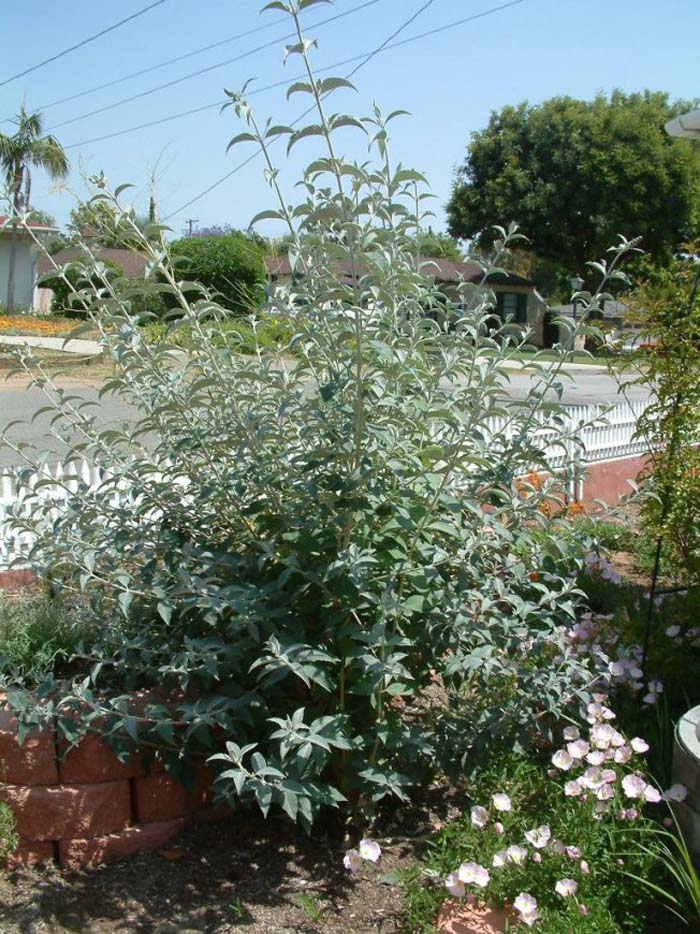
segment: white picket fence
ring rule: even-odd
[[[548,416],[541,416],[541,427],[533,430],[541,433],[538,443],[545,455],[544,459],[549,469],[566,472],[568,494],[573,499],[581,498],[583,472],[587,464],[631,456],[646,452],[648,447],[644,440],[635,438],[638,420],[647,405],[643,401],[609,406],[573,406],[566,409],[564,415],[565,429],[576,438],[576,442],[549,445],[547,436],[555,434],[547,424]],[[66,501],[83,484],[95,490],[109,479],[112,491],[110,496],[115,503],[128,495],[128,489],[109,472],[85,462],[47,466],[25,478],[24,488],[39,486],[34,496],[52,500],[55,511],[63,508]],[[0,569],[12,563],[14,567],[22,566],[22,559],[31,545],[31,533],[27,531],[8,533],[8,513],[20,500],[15,474],[8,470],[0,479]],[[507,440],[517,428],[511,428],[507,419],[500,418],[489,421],[487,430],[497,444],[499,435]],[[541,470],[541,464],[532,467]]]

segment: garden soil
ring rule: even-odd
[[[393,834],[378,835],[383,854],[377,867],[369,864],[354,878],[342,868],[343,844],[341,838],[307,837],[280,817],[261,818],[243,811],[224,822],[193,827],[162,850],[146,852],[121,862],[82,871],[63,872],[54,866],[0,872],[0,933],[7,934],[171,934],[241,932],[248,934],[390,934],[406,930],[403,912],[403,891],[396,873],[413,865],[425,840],[441,823],[423,810],[423,824],[417,828],[415,808],[411,814],[411,836],[402,831],[400,820],[394,817]]]

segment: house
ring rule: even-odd
[[[144,254],[134,250],[104,247],[91,243],[91,248],[98,260],[108,260],[120,268],[126,278],[131,279],[143,278],[148,260]],[[80,246],[62,248],[50,257],[43,255],[39,258],[37,265],[37,272],[40,277],[50,275],[56,266],[62,266],[70,262],[87,263],[88,257]]]
[[[496,313],[504,320],[509,319],[518,324],[529,326],[532,332],[531,342],[542,347],[547,337],[545,326],[546,304],[536,290],[533,281],[512,273],[495,273],[485,277],[481,266],[474,262],[455,262],[441,258],[421,257],[421,270],[426,276],[434,279],[439,288],[451,301],[460,302],[460,286],[463,282],[477,290],[492,290],[496,299]],[[269,255],[264,258],[270,288],[272,292],[276,285],[289,283],[292,279],[292,270],[286,255],[276,256]],[[340,281],[350,281],[350,268],[346,262],[338,260],[334,261]]]
[[[32,234],[38,238],[55,233],[58,228],[30,222],[25,225],[18,226],[16,234],[15,285],[14,293],[15,307],[20,310],[33,309],[35,304],[35,287],[37,279],[37,261],[40,251],[33,239]],[[8,296],[8,282],[11,248],[11,218],[7,215],[0,215],[0,305],[5,306]]]
[[[629,306],[616,300],[609,299],[604,301],[600,310],[592,311],[586,315],[587,322],[602,329],[607,335],[606,340],[611,344],[621,339],[630,329],[628,322]],[[552,321],[556,318],[569,318],[575,326],[581,322],[583,308],[580,303],[570,303],[549,308],[546,314],[546,322]],[[560,328],[553,324],[553,335],[555,339],[552,343],[559,340],[558,333]],[[581,349],[585,342],[582,337],[577,340],[577,349]],[[571,343],[570,337],[564,343]]]

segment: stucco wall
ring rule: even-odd
[[[30,240],[19,236],[17,243],[15,280],[15,304],[18,309],[31,309],[32,303],[35,275],[35,260]],[[0,236],[0,306],[6,306],[8,294],[8,281],[10,250],[10,232],[3,232]]]

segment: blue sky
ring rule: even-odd
[[[265,30],[103,90],[45,110],[46,124],[68,148],[73,168],[67,187],[81,196],[85,191],[83,177],[103,169],[112,185],[129,182],[136,186],[132,197],[139,210],[147,205],[152,175],[159,208],[179,234],[187,218],[196,218],[199,225],[228,224],[244,228],[255,213],[274,204],[257,159],[183,212],[180,207],[238,164],[252,150],[242,145],[226,156],[226,142],[240,129],[231,110],[221,114],[217,108],[98,142],[88,140],[220,100],[223,87],[237,88],[251,76],[260,87],[299,74],[298,58],[284,66],[281,53],[290,27],[279,12],[260,14],[260,0],[168,0],[113,33],[20,79],[0,87],[0,119],[13,115],[23,98],[31,110],[215,42],[271,23]],[[393,158],[427,173],[435,195],[436,227],[442,227],[455,167],[461,161],[470,133],[484,126],[492,110],[527,99],[533,104],[558,93],[589,99],[598,91],[655,89],[689,99],[700,95],[699,55],[700,3],[694,0],[524,0],[520,4],[378,56],[356,74],[357,93],[339,92],[333,108],[364,115],[375,99],[383,109],[406,108],[412,116],[394,122]],[[35,0],[2,9],[3,47],[0,81],[145,6],[148,0],[128,0],[117,5],[81,0],[59,5],[51,0]],[[309,35],[319,39],[315,59],[320,68],[377,47],[426,0],[378,0],[361,11],[316,29],[311,24],[359,5],[363,0],[339,0],[333,5],[321,3],[304,13]],[[508,0],[437,0],[401,34],[402,38],[481,12]],[[259,116],[290,123],[305,108],[305,98],[296,94],[288,104],[282,87],[250,98]],[[220,63],[271,41],[273,46],[174,86],[65,125],[60,124],[205,67]],[[37,173],[32,201],[64,223],[75,200],[71,191],[56,191]],[[290,196],[301,165],[315,156],[315,142],[305,141],[288,164],[280,145],[281,179]],[[361,159],[366,151],[356,134],[343,130],[341,149]],[[346,74],[353,64],[336,70]]]

